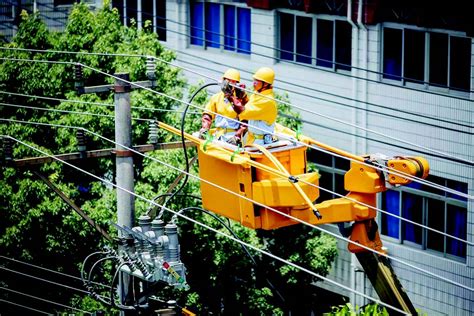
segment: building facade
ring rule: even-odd
[[[177,52],[177,61],[191,84],[218,79],[229,66],[241,70],[243,82],[250,86],[252,73],[260,66],[270,66],[276,71],[275,92],[288,94],[290,101],[300,112],[304,121],[303,133],[324,143],[359,155],[377,153],[393,156],[422,156],[428,159],[431,168],[428,180],[452,190],[445,191],[440,188],[418,183],[390,190],[378,196],[378,207],[387,212],[378,214],[379,229],[385,246],[391,256],[460,284],[464,287],[422,273],[396,261],[392,263],[399,278],[416,307],[429,315],[468,315],[474,313],[474,257],[473,247],[461,241],[473,242],[474,201],[454,192],[474,195],[474,137],[474,31],[467,4],[457,0],[450,6],[419,1],[297,0],[197,1],[187,0],[113,0],[112,5],[118,9],[125,24],[142,27],[148,19],[164,45]],[[0,5],[1,33],[8,37],[13,34],[19,3],[30,8],[35,7],[51,28],[60,28],[59,16],[65,16],[73,1],[18,1]],[[372,296],[376,294],[354,257],[347,250],[347,242],[340,240],[339,255],[330,275],[333,280]],[[348,160],[315,151],[310,155],[320,169],[322,187],[344,194],[343,176],[350,166]],[[319,281],[317,285],[349,297],[353,303],[360,305],[367,303],[363,298],[330,284]],[[336,197],[321,191],[320,200]],[[325,225],[328,230],[338,232],[336,225]],[[98,0],[89,2],[92,8],[101,6]],[[430,228],[443,232],[449,236],[433,232]],[[409,220],[404,222],[390,213]]]
[[[203,78],[195,73],[217,79],[228,66],[237,67],[243,74],[243,81],[250,84],[252,72],[261,66],[274,67],[276,74],[275,91],[288,93],[291,103],[299,108],[305,123],[303,132],[324,143],[357,154],[381,153],[387,155],[423,156],[429,160],[431,169],[428,180],[440,185],[473,196],[474,55],[473,26],[467,14],[468,10],[460,1],[450,7],[428,5],[422,1],[291,1],[167,1],[166,14],[167,46],[177,51],[178,61],[192,82]],[[473,274],[473,249],[461,240],[473,241],[473,202],[464,197],[419,183],[413,183],[407,186],[390,190],[378,196],[378,207],[388,212],[378,214],[379,229],[385,246],[391,256],[465,286],[461,287],[422,273],[396,261],[391,262],[399,278],[416,307],[429,315],[466,315],[474,313]],[[356,290],[377,297],[354,256],[347,251],[347,242],[339,241],[339,256],[331,273],[332,279]],[[350,165],[347,160],[315,151],[311,155],[321,172],[320,185],[344,195],[343,175]],[[319,286],[346,295],[358,306],[367,303],[363,298],[332,285],[318,282]],[[337,197],[321,191],[321,200]],[[328,230],[338,232],[337,226],[327,225]],[[411,220],[406,223],[390,213]],[[442,232],[455,238],[435,232],[429,228]]]

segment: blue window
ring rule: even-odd
[[[280,58],[286,60],[294,60],[294,39],[295,35],[294,24],[294,15],[290,14],[281,13],[280,16]]]
[[[241,53],[250,54],[251,28],[250,30],[251,20],[250,9],[241,8],[237,8],[238,23],[237,36],[237,51]]]
[[[317,27],[317,59],[316,64],[319,66],[327,67],[331,68],[333,59],[332,60],[333,52],[333,21],[325,20],[318,20]]]
[[[220,5],[216,3],[206,3],[205,8],[205,29],[206,47],[214,47],[218,48],[220,45]]]
[[[190,31],[190,42],[194,45],[198,45],[202,46],[204,42],[204,3],[197,3],[191,2],[190,7],[191,24]]]
[[[281,60],[287,60],[334,69],[351,70],[351,53],[352,27],[347,21],[337,20],[328,20],[318,19],[314,17],[290,14],[281,12],[279,15],[279,56]]]
[[[405,244],[439,253],[446,257],[466,259],[466,244],[459,240],[422,227],[413,223],[420,224],[430,228],[453,236],[463,240],[467,239],[467,202],[466,198],[418,183],[413,182],[407,186],[382,193],[382,207],[388,214],[382,213],[380,217],[381,231],[382,235],[396,239]],[[467,184],[459,181],[449,180],[434,176],[430,176],[427,180],[467,194]],[[400,216],[412,222],[403,221],[389,214]]]
[[[308,155],[308,161],[315,164],[315,166],[320,174],[319,185],[323,188],[337,193],[341,195],[345,195],[348,193],[344,187],[344,174],[349,170],[350,164],[348,160],[326,153],[314,150],[309,150]],[[320,195],[317,201],[319,203],[328,200],[341,197],[324,190],[320,190]]]
[[[245,54],[250,54],[251,28],[250,30],[251,20],[250,9],[233,5],[226,5],[217,3],[199,2],[192,1],[190,4],[190,16],[191,20],[190,33],[190,44],[200,46],[205,48],[212,47]]]
[[[224,49],[229,50],[234,50],[235,48],[236,29],[235,20],[236,20],[235,13],[235,7],[233,6],[225,5],[224,8],[224,18],[225,22],[224,27]]]
[[[468,92],[470,88],[471,46],[471,39],[467,37],[452,36],[446,33],[428,32],[409,29],[400,29],[385,27],[383,31],[383,78],[400,81],[404,84],[407,82],[412,82],[420,84],[427,84],[431,87],[444,88],[460,91]]]
[[[384,78],[396,80],[400,80],[402,75],[401,73],[402,53],[401,46],[400,44],[402,40],[402,31],[397,29],[384,28],[384,40],[383,53],[384,57],[383,62],[383,74]]]

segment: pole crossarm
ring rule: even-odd
[[[85,158],[81,158],[81,153],[79,152],[70,153],[55,155],[55,157],[61,160],[66,161],[76,160],[88,158],[97,158],[108,157],[112,155],[116,152],[116,148],[109,148],[105,149],[85,151],[86,155]],[[152,144],[147,144],[135,146],[133,148],[140,153],[144,153],[156,150],[166,150],[173,149],[182,148],[182,144],[181,140],[176,142],[172,142]],[[18,167],[23,167],[32,165],[36,165],[53,162],[55,159],[49,156],[41,156],[39,157],[32,157],[20,159],[16,159],[12,161],[13,166]],[[196,147],[196,144],[190,141],[186,141],[186,147]]]

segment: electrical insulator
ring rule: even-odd
[[[158,128],[156,123],[154,120],[149,122],[149,138],[148,136],[149,143],[154,144],[158,143]]]
[[[82,65],[78,64],[75,64],[74,67],[74,73],[75,87],[76,91],[80,94],[84,93],[85,89],[84,90],[83,72]]]
[[[139,225],[141,228],[141,232],[144,233],[149,232],[147,231],[151,230],[152,221],[150,217],[146,215],[141,215],[138,220],[139,224]]]
[[[9,138],[3,138],[3,142],[4,156],[5,161],[12,161],[13,159],[13,141]]]
[[[154,219],[151,223],[151,228],[155,233],[155,237],[158,238],[164,235],[164,227],[165,225],[163,221],[159,219]]]
[[[147,57],[146,64],[146,74],[148,79],[153,81],[156,80],[156,66],[154,58],[150,57]]]
[[[85,158],[87,157],[86,150],[86,142],[85,133],[83,129],[78,129],[76,133],[76,137],[78,146],[78,150],[81,158]]]
[[[144,262],[137,258],[136,261],[136,267],[138,267],[138,269],[143,275],[145,279],[149,279],[153,276],[152,275],[148,270]]]
[[[74,67],[75,68],[74,75],[75,75],[74,78],[76,81],[82,81],[83,79],[82,65],[79,64],[75,64]]]
[[[169,239],[169,245],[168,249],[169,261],[172,262],[179,262],[180,260],[180,247],[178,239],[177,228],[178,227],[174,224],[170,223],[165,226],[165,232]]]

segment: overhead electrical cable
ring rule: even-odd
[[[470,164],[474,164],[474,161],[457,157],[450,154],[420,145],[414,143],[409,141],[399,139],[395,137],[379,132],[351,123],[338,119],[313,111],[301,107],[282,100],[275,100],[275,101],[301,110],[336,122],[356,128],[390,139],[432,152],[466,162]],[[182,103],[186,103],[187,102],[177,98],[141,85],[118,77],[93,67],[81,63],[65,62],[60,62],[26,59],[20,59],[16,58],[12,59],[6,58],[0,58],[0,60],[2,59],[14,61],[39,62],[43,62],[82,65],[81,66],[102,74],[106,76],[111,77],[124,82],[159,95],[161,95]],[[274,100],[273,98],[259,93],[253,92],[247,89],[241,89],[256,94],[264,98]],[[204,75],[200,74],[203,76],[208,77]]]
[[[412,120],[402,116],[398,116],[400,113],[422,118],[433,121],[435,123],[430,123],[421,121],[417,121],[417,123],[430,126],[434,126],[443,129],[453,130],[462,133],[467,133],[469,132],[434,124],[441,122],[467,128],[474,128],[474,125],[468,124],[469,122],[453,120],[449,120],[441,118],[434,118],[433,116],[427,115],[421,113],[413,112],[401,109],[352,98],[342,95],[335,94],[325,90],[321,90],[308,86],[275,78],[275,81],[303,89],[309,91],[324,94],[341,99],[380,108],[391,111],[396,113],[389,113],[368,109],[334,100],[316,96],[316,95],[293,90],[288,88],[283,88],[278,85],[273,85],[274,88],[289,92],[317,100],[346,107],[364,111],[380,115],[387,116],[403,120],[411,121]],[[188,55],[200,60],[204,60],[211,63],[226,67],[235,67],[231,65],[221,63],[215,60],[208,59],[201,55],[195,55],[179,50],[175,50],[184,55]],[[192,62],[185,58],[178,58],[176,59],[182,63],[201,68],[202,66]],[[220,75],[221,71],[210,68],[206,68],[206,69],[214,72]],[[175,65],[185,71],[189,71],[189,69],[184,67]],[[244,70],[245,73],[253,74],[253,72],[249,70]]]
[[[6,271],[17,274],[34,279],[48,283],[66,288],[72,290],[87,294],[89,294],[89,292],[85,290],[73,287],[60,283],[49,280],[25,273],[15,270],[7,268],[0,266],[0,269]]]
[[[400,148],[406,150],[412,150],[414,149],[403,146],[391,143],[385,142],[375,139],[368,137],[339,130],[332,127],[327,126],[319,124],[300,118],[295,117],[284,113],[279,113],[279,115],[302,122],[306,124],[311,125],[317,126],[337,132],[356,137],[362,138],[371,141],[380,143],[394,147]],[[109,107],[114,107],[114,105],[110,104],[95,102],[90,102],[78,100],[63,99],[33,95],[24,94],[2,91],[0,91],[0,94],[5,94],[21,96],[30,98],[34,98],[58,101],[63,102],[72,103],[76,103],[88,105],[93,105]],[[424,151],[416,150],[425,155],[448,160],[459,163],[464,164],[468,164],[463,161],[456,158],[449,158],[442,155],[432,153]],[[131,109],[147,110],[149,111],[168,112],[183,113],[183,110],[172,110],[153,108],[131,106]],[[187,114],[199,114],[198,112],[188,111]],[[470,166],[474,165],[474,164],[469,164]],[[202,109],[198,107],[200,110]]]
[[[399,309],[351,288],[316,273],[308,269],[259,248],[234,237],[191,218],[183,214],[178,214],[178,212],[168,208],[166,210],[184,219],[223,236],[257,251],[283,263],[291,266],[334,285],[361,296],[379,304],[406,315],[407,313]],[[68,166],[86,174],[100,181],[124,192],[132,195],[148,203],[152,203],[161,208],[162,206],[153,201],[148,199],[125,188],[123,188],[108,180],[99,177],[91,173],[65,161],[59,159],[38,148],[37,148],[11,136],[4,135],[0,135],[2,137],[6,137],[15,141],[23,145]]]
[[[426,119],[432,120],[436,123],[440,122],[462,126],[460,127],[474,128],[474,125],[461,122],[456,122],[440,118],[436,118],[420,113],[412,112],[401,109],[394,109],[393,107],[381,105],[336,94],[306,86],[286,81],[280,79],[276,79],[277,81],[307,90],[324,94],[354,102],[365,104],[372,106],[381,108],[399,113],[402,113],[418,117],[422,117]],[[152,58],[157,61],[164,62],[173,66],[198,75],[206,77],[205,75],[172,63],[157,57],[153,56],[134,54],[104,53],[78,52],[55,50],[48,50],[34,49],[18,48],[0,47],[0,49],[45,53],[71,54],[80,55],[89,55],[106,56],[125,57],[148,58]],[[396,115],[358,107],[333,100],[323,98],[301,92],[297,92],[289,89],[283,89],[284,91],[288,91],[300,95],[318,100],[343,106],[357,109],[379,114],[380,115],[389,115],[401,119],[406,119]],[[177,52],[202,60],[227,67],[235,67],[230,65],[220,63],[214,60],[211,60],[204,57],[195,55],[180,50],[172,49]],[[420,121],[417,122],[421,124],[432,125],[440,128],[457,131],[463,133],[468,133],[468,132],[434,124]],[[193,63],[183,58],[181,62],[186,63],[201,68],[203,67]],[[252,71],[248,70],[243,70],[251,75]],[[454,96],[449,96],[441,94],[441,96],[452,98]],[[462,100],[470,101],[468,99],[463,99]],[[209,77],[209,79],[214,80],[213,78]],[[220,72],[216,70],[215,72]]]
[[[353,68],[357,70],[375,74],[381,76],[385,73],[372,70],[335,62],[331,60],[328,60],[316,57],[312,57],[289,51],[238,38],[239,41],[250,43],[255,46],[259,46],[277,51],[301,56],[307,58],[311,58],[311,60],[318,60],[329,63]],[[250,51],[252,55],[263,57],[276,61],[290,64],[306,68],[317,70],[334,74],[334,70],[307,64],[279,58],[277,57],[266,54]],[[347,77],[361,80],[390,86],[400,88],[400,85],[392,83],[357,76],[349,73],[337,72],[337,74]],[[168,21],[203,31],[209,34],[217,35],[222,37],[238,39],[237,38],[215,32],[214,31],[192,26],[188,24],[164,18]],[[161,29],[164,29],[169,32],[200,40],[204,38],[177,31],[157,26]],[[422,90],[411,87],[404,86],[403,88],[414,91],[430,94],[444,96],[442,93],[431,91]],[[429,82],[408,78],[412,81],[422,84],[430,84]],[[468,100],[470,99],[457,96],[453,96],[453,98],[464,100]],[[474,92],[468,89],[461,91],[468,93]],[[401,80],[408,79],[401,76],[396,76]],[[202,47],[202,45],[195,45],[198,47]]]
[[[9,304],[26,309],[42,314],[53,316],[54,316],[54,314],[39,310],[28,306],[22,305],[21,304],[10,301],[4,300],[5,299],[0,299],[0,303],[1,302]]]
[[[175,101],[195,107],[201,110],[201,108],[191,104],[190,103],[176,98],[177,97],[171,96],[161,92],[155,91],[146,87],[144,87],[130,81],[125,80],[113,75],[104,72],[98,69],[84,65],[83,66],[85,67],[103,74],[107,76],[110,76],[118,80],[121,80],[132,85],[139,87],[171,99]],[[444,191],[450,192],[456,194],[460,196],[466,197],[467,195],[463,193],[459,193],[454,190],[437,185],[425,180],[410,176],[405,174],[404,177],[412,180],[418,182],[423,183],[429,186],[436,187],[442,187]],[[308,147],[325,152],[320,148],[309,145],[300,142],[302,144]],[[344,159],[353,160],[349,157],[339,155],[339,157]],[[399,175],[401,172],[392,170],[391,173]],[[338,156],[338,154],[330,152],[333,155]],[[370,167],[374,167],[375,166],[366,164],[366,165]],[[386,167],[389,171],[392,168]],[[385,171],[385,169],[381,169],[379,170]],[[366,163],[361,162],[362,165]],[[245,123],[239,123],[246,125]],[[427,148],[431,151],[432,149]],[[238,120],[230,119],[236,121]],[[461,159],[460,157],[456,159]],[[375,167],[377,169],[379,167]],[[446,153],[443,154],[447,155]],[[474,164],[474,162],[471,163]]]
[[[350,123],[321,114],[313,111],[305,110],[307,112],[330,119],[334,121],[340,122],[344,124],[386,137],[390,139],[409,144],[413,146],[437,153],[463,161],[468,162],[466,163],[474,164],[474,161],[464,160],[466,159],[456,157],[446,153],[409,142],[378,132]],[[82,64],[80,64],[84,67],[92,70],[102,74],[122,81],[131,85],[136,86],[149,91],[171,99],[175,101],[201,109],[201,108],[179,99],[173,96],[168,95],[162,92],[156,91],[152,89],[145,87],[127,80],[122,79],[114,75],[105,72],[99,69]],[[268,96],[257,93],[255,93],[267,99],[275,100]],[[276,100],[275,101],[291,106],[293,106],[289,103],[284,101]],[[345,159],[349,159],[346,157],[340,156]],[[297,105],[293,107],[299,108]],[[315,147],[314,149],[320,150]],[[426,180],[424,183],[428,183]]]
[[[67,274],[53,270],[45,268],[40,266],[25,262],[15,259],[0,255],[0,258],[3,258],[7,260],[25,265],[53,273],[63,276],[71,278],[78,280],[83,280],[79,277]],[[97,283],[94,284],[102,286],[106,286],[108,285]]]
[[[326,233],[335,237],[379,255],[380,255],[397,262],[429,275],[433,277],[438,278],[447,282],[469,290],[474,292],[474,289],[460,283],[431,272],[406,262],[402,260],[377,251],[371,248],[341,236],[297,218],[253,200],[229,190],[204,179],[198,177],[189,173],[188,175],[201,181],[218,188],[226,192],[248,201],[252,203],[266,208],[278,214],[310,227]],[[86,130],[88,132],[101,138],[109,141],[127,150],[129,150],[137,154],[165,165],[180,172],[184,172],[184,171],[156,158],[145,155],[137,151],[122,144],[119,144],[100,135],[94,132]],[[14,140],[26,146],[43,153],[44,151],[40,150],[17,139],[10,136],[5,135],[3,136]],[[50,157],[54,157],[53,159],[58,160],[78,170],[83,170],[57,158],[49,154],[45,154]],[[83,172],[97,179],[102,179],[84,170]],[[121,190],[133,195],[137,196],[136,194],[121,187]],[[118,185],[113,184],[109,181],[103,179],[106,183],[111,184],[115,187]],[[312,185],[326,191],[333,192],[313,184]],[[460,240],[468,244],[468,241]],[[69,128],[78,128],[69,126]],[[360,202],[353,200],[357,203],[361,203]],[[155,204],[157,202],[151,201]],[[172,213],[176,213],[174,210]]]
[[[206,182],[222,190],[230,192],[232,194],[258,205],[273,210],[273,209],[263,204],[257,202],[244,196],[239,195],[220,186],[196,176],[192,175],[188,172],[182,170],[156,158],[144,154],[118,143],[90,130],[81,127],[53,124],[5,119],[0,118],[0,121],[7,121],[26,124],[31,124],[55,127],[77,129],[84,130],[84,131],[104,140],[120,146],[137,154],[144,157],[167,166],[175,170],[195,178],[195,179]],[[474,243],[438,230],[395,214],[386,211],[365,203],[314,184],[299,178],[299,182],[300,182],[337,196],[339,197],[364,206],[387,215],[401,220],[411,224],[437,233],[470,245],[474,245]],[[275,209],[275,212],[279,213],[279,214],[305,224],[312,225],[304,221],[292,217]],[[157,197],[152,200],[156,201]],[[278,176],[282,175],[276,174]]]
[[[26,94],[4,91],[0,91],[0,94],[12,95],[24,97],[28,98],[41,99],[69,103],[75,103],[85,105],[93,105],[107,107],[115,107],[115,104],[97,102],[93,102],[80,100],[57,98],[42,96]],[[139,110],[143,110],[155,112],[167,112],[182,113],[182,110],[172,109],[149,108],[147,107],[131,106],[131,109]],[[198,112],[189,111],[188,114],[198,114]]]
[[[79,309],[73,307],[49,300],[32,295],[18,291],[8,288],[0,286],[0,290],[3,290],[11,292],[17,294],[21,295],[38,300],[51,304],[63,307],[64,308],[76,311],[81,312],[85,314],[93,315],[93,313]]]
[[[108,118],[115,119],[114,115],[103,114],[99,114],[90,112],[72,111],[68,110],[62,110],[51,108],[39,107],[20,105],[16,104],[6,103],[0,102],[0,105],[3,105],[9,107],[13,107],[20,108],[37,110],[49,112],[55,112],[69,114],[83,115],[100,117],[104,117]],[[154,120],[151,119],[147,119],[141,118],[131,117],[132,120],[149,122]]]
[[[438,230],[395,214],[386,211],[352,198],[327,189],[299,178],[299,182],[304,183],[308,185],[350,201],[360,205],[362,205],[391,217],[393,217],[416,226],[432,231],[467,244],[472,246],[474,243]],[[190,175],[198,180],[208,182],[203,179],[190,174],[189,172],[182,170],[166,163],[156,158],[148,156],[135,150],[118,143],[90,130],[80,127],[34,122],[29,122],[7,119],[0,119],[0,121],[7,121],[28,124],[32,124],[64,128],[81,129],[104,140],[120,146],[137,154],[144,157],[158,162],[187,175]],[[249,201],[260,206],[270,208],[251,199],[241,196],[232,191],[232,194]],[[227,192],[227,190],[211,182],[208,183]],[[283,216],[288,217],[290,216],[285,213],[281,213],[280,211],[274,210]],[[301,220],[295,219],[296,220],[302,223],[307,223]],[[291,219],[294,219],[292,216]],[[281,175],[275,174],[279,176]]]

